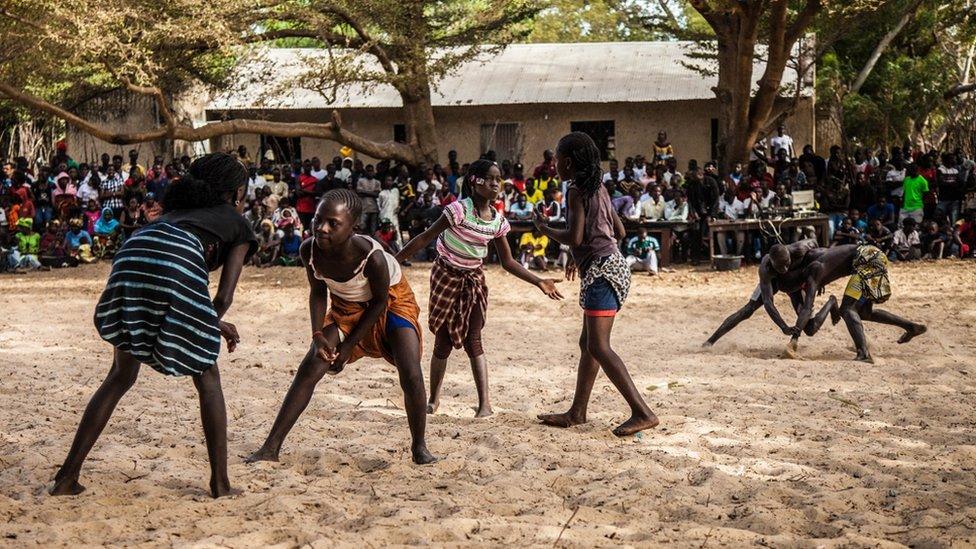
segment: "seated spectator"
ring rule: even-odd
[[[550,220],[557,220],[562,219],[562,208],[560,202],[553,198],[557,191],[553,189],[547,189],[544,193],[545,198],[542,202],[536,205],[537,211]]]
[[[258,246],[256,251],[252,257],[252,264],[257,267],[269,267],[275,264],[280,250],[280,239],[279,239],[273,223],[270,219],[265,219],[261,222],[259,231],[256,233]]]
[[[910,217],[906,217],[902,222],[902,228],[898,229],[893,235],[892,248],[889,254],[889,259],[895,260],[908,261],[921,258],[921,244],[919,235],[916,229],[917,225],[916,221]]]
[[[878,196],[875,204],[869,207],[866,212],[869,222],[876,219],[880,220],[882,224],[890,230],[897,230],[897,223],[895,215],[895,207],[883,196]]]
[[[775,206],[782,208],[792,208],[793,202],[792,195],[788,193],[787,187],[782,184],[777,186],[775,202]]]
[[[532,268],[542,271],[547,271],[548,267],[545,253],[549,242],[548,237],[544,235],[535,228],[530,232],[526,232],[522,234],[519,244],[520,252],[520,262],[525,269]]]
[[[271,219],[278,231],[278,235],[279,239],[285,235],[282,229],[284,223],[292,223],[297,233],[302,234],[303,226],[295,208],[291,207],[289,199],[284,199],[279,202],[279,207],[273,214]]]
[[[151,223],[157,220],[162,214],[162,206],[156,199],[156,195],[151,192],[147,193],[145,202],[140,207],[140,213],[146,223]]]
[[[525,195],[528,203],[534,206],[543,201],[545,197],[544,193],[544,189],[538,187],[537,183],[534,179],[530,178],[526,180],[525,189]]]
[[[384,218],[380,222],[377,229],[373,235],[374,238],[384,244],[394,254],[399,252],[401,248],[397,238],[396,230],[391,220]]]
[[[92,248],[93,242],[90,234],[83,230],[83,223],[80,218],[72,218],[68,224],[69,228],[64,237],[64,250],[67,255],[83,263],[92,263],[97,259],[92,253]]]
[[[97,201],[94,199],[88,199],[87,206],[84,212],[85,226],[85,230],[93,235],[95,223],[100,219],[102,212],[98,205]]]
[[[106,207],[102,209],[102,214],[94,226],[92,250],[96,257],[101,258],[112,257],[117,249],[118,245],[121,243],[124,227],[120,221],[114,218],[114,213],[111,208]],[[125,216],[129,209],[123,210],[123,216]],[[136,229],[130,229],[129,235]],[[129,202],[135,202],[134,198]]]
[[[948,219],[944,219],[945,223],[942,225],[934,221],[926,222],[923,226],[923,232],[920,237],[921,251],[922,257],[926,259],[942,259],[948,250],[947,246],[951,241],[951,237],[946,231],[949,225]]]
[[[849,211],[848,216],[852,221],[852,225],[862,234],[866,231],[868,225],[866,220],[862,218],[859,210],[855,208],[851,208]]]
[[[871,221],[867,230],[864,235],[864,240],[866,244],[872,245],[880,249],[887,254],[891,250],[893,238],[893,233],[886,227],[882,224],[881,220],[876,218]]]
[[[663,200],[660,187],[657,185],[650,185],[645,195],[641,197],[640,201],[641,213],[641,219],[648,221],[655,221],[663,219],[666,202]]]
[[[630,189],[629,193],[613,199],[612,205],[619,216],[623,219],[631,221],[637,221],[640,217],[641,211],[639,203],[640,195],[640,190],[636,187]]]
[[[976,257],[976,210],[968,210],[955,225],[953,235],[953,253],[961,258],[972,257]]]
[[[284,235],[280,240],[280,247],[278,259],[278,264],[286,266],[297,266],[301,265],[301,261],[299,253],[302,239],[296,231],[293,223],[286,223],[282,228]]]
[[[675,194],[674,199],[665,204],[664,219],[668,221],[687,221],[689,209],[684,192],[679,190]]]
[[[520,193],[517,197],[516,202],[509,207],[508,215],[509,219],[519,221],[528,221],[532,219],[534,210],[532,205],[527,202],[526,194]]]
[[[830,247],[841,245],[860,244],[861,233],[854,225],[853,219],[850,217],[845,217],[840,226],[835,229],[832,241]]]
[[[42,265],[39,259],[41,236],[33,230],[33,219],[29,218],[23,218],[18,220],[17,227],[18,231],[14,236],[14,242],[16,247],[11,253],[8,259],[10,268],[17,271],[26,271],[40,269]]]
[[[43,264],[49,264],[53,266],[62,266],[56,260],[66,257],[66,253],[64,247],[64,234],[62,234],[62,226],[60,220],[53,220],[48,223],[47,228],[40,242],[40,258]],[[50,261],[45,261],[45,259],[50,259]]]
[[[132,197],[127,201],[127,206],[123,211],[119,221],[122,231],[122,240],[128,239],[137,229],[146,224],[146,221],[143,216],[141,206],[136,198]]]
[[[640,227],[637,235],[628,240],[626,248],[627,250],[626,260],[632,271],[645,271],[650,275],[654,275],[658,273],[658,265],[657,252],[660,251],[660,244],[657,239],[648,235],[646,228]]]

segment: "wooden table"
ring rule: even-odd
[[[804,217],[765,220],[755,219],[729,220],[715,220],[709,224],[708,236],[710,257],[714,255],[714,240],[713,236],[715,232],[758,230],[764,227],[768,230],[770,220],[777,229],[813,226],[817,234],[821,246],[825,247],[829,246],[829,217],[822,214],[817,214],[812,216]]]
[[[673,230],[682,230],[688,227],[688,222],[650,221],[639,222],[627,220],[623,220],[624,226],[629,235],[636,233],[639,228],[646,228],[649,234],[656,234],[661,245],[661,252],[659,256],[659,266],[668,267],[671,263],[671,240]],[[520,221],[510,220],[512,232],[517,234],[531,231],[535,225],[530,221]],[[566,228],[566,220],[556,220],[549,223],[551,227],[562,229]]]

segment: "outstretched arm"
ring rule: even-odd
[[[563,299],[563,297],[556,287],[554,280],[541,278],[535,275],[526,269],[517,261],[513,257],[508,243],[506,238],[503,236],[494,239],[493,242],[500,261],[503,268],[509,273],[524,281],[536,286],[552,299]]]
[[[797,320],[794,329],[794,337],[798,336],[811,318],[815,299],[820,288],[820,275],[822,268],[818,263],[811,266],[805,285],[805,292],[803,305],[797,312]]]
[[[571,187],[568,191],[567,200],[568,209],[572,214],[568,217],[572,220],[570,226],[561,230],[550,227],[547,220],[537,212],[533,220],[537,229],[545,235],[561,244],[573,247],[579,247],[582,243],[584,235],[585,212],[582,203],[579,199],[576,188]]]
[[[785,335],[793,335],[793,329],[783,319],[775,305],[772,283],[773,278],[771,271],[771,267],[768,257],[763,259],[759,268],[760,280],[760,288],[764,307],[771,320],[782,330]]]
[[[446,211],[434,224],[422,233],[409,241],[396,255],[396,259],[400,262],[411,259],[418,251],[425,248],[449,226],[449,222],[447,217],[448,213]]]

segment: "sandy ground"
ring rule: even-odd
[[[814,340],[801,340],[801,360],[780,359],[785,338],[759,313],[709,351],[698,347],[721,320],[746,300],[755,283],[754,267],[737,273],[679,272],[653,279],[640,275],[614,334],[614,344],[662,421],[660,429],[617,440],[609,430],[628,415],[622,399],[603,376],[596,383],[589,424],[564,431],[538,425],[536,413],[566,410],[572,393],[580,323],[576,284],[562,284],[569,298],[558,305],[494,267],[487,275],[491,292],[486,339],[496,415],[487,420],[473,419],[474,387],[464,355],[451,359],[441,411],[428,421],[428,444],[442,461],[422,468],[411,464],[401,395],[393,368],[378,360],[364,360],[325,380],[284,447],[281,464],[245,465],[241,459],[263,441],[307,343],[308,329],[305,275],[300,269],[247,270],[228,319],[237,323],[244,340],[238,352],[222,358],[221,366],[228,407],[232,481],[246,493],[216,502],[206,496],[207,462],[195,391],[189,379],[164,378],[147,368],[122,403],[86,464],[81,480],[89,490],[79,497],[51,498],[44,493],[68,446],[85,403],[108,370],[111,348],[96,337],[90,318],[109,266],[103,265],[22,277],[5,276],[0,338],[0,541],[3,545],[102,544],[216,546],[349,546],[403,544],[636,545],[672,543],[683,546],[760,544],[774,546],[968,545],[976,542],[976,413],[975,308],[976,263],[950,261],[894,267],[890,310],[929,324],[930,333],[906,345],[894,345],[899,330],[869,323],[867,330],[878,364],[858,364],[844,326],[828,327]],[[422,307],[426,309],[428,267],[421,264],[407,271]]]

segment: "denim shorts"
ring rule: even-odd
[[[605,278],[599,277],[584,290],[583,302],[584,316],[615,316],[620,309],[620,302],[615,291]]]

